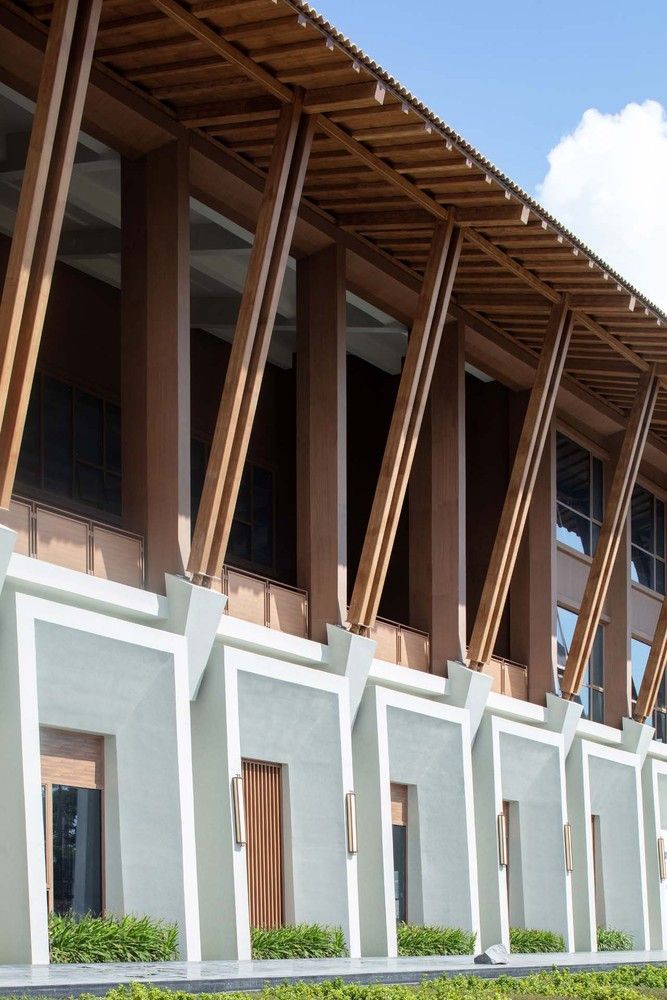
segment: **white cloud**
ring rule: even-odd
[[[561,139],[548,155],[549,168],[544,180],[537,188],[538,198],[546,208],[613,268],[663,309],[667,311],[667,111],[657,101],[647,100],[643,104],[630,103],[616,114],[603,114],[595,109],[588,109],[573,132]]]

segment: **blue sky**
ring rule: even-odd
[[[576,126],[585,110],[593,107],[605,113],[618,112],[628,103],[653,99],[667,107],[667,2],[663,0],[534,0],[415,0],[315,0],[314,7],[532,195],[547,172],[547,153]]]

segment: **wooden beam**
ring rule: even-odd
[[[0,306],[0,426],[4,419],[13,364],[23,316],[49,175],[50,166],[78,8],[78,0],[57,0],[54,7],[42,67],[36,107],[16,218]]]
[[[407,229],[412,232],[415,226],[421,226],[428,228],[433,222],[432,212],[421,210],[419,208],[388,211],[373,211],[370,207],[367,211],[352,213],[338,213],[336,219],[341,228],[361,229],[370,231],[375,229],[393,231]]]
[[[98,37],[102,39],[119,32],[123,33],[134,28],[139,28],[152,25],[161,22],[163,19],[159,13],[149,13],[151,14],[133,15],[115,19],[104,24],[99,30]]]
[[[271,166],[269,170],[247,273],[194,535],[189,566],[195,581],[210,584],[210,580],[220,575],[239,488],[279,296],[283,279],[314,130],[314,118],[303,115],[300,100],[281,111]]]
[[[418,311],[410,337],[375,495],[348,614],[351,631],[362,632],[373,626],[376,617],[421,425],[462,246],[462,233],[451,217],[446,224],[437,224],[424,278]]]
[[[556,430],[552,419],[552,426],[547,434],[541,462],[538,469],[521,545],[518,553],[509,593],[509,626],[511,656],[520,663],[529,664],[528,677],[528,701],[544,706],[546,693],[553,691],[553,665],[556,661],[557,645],[556,611],[557,607],[557,552],[554,528],[556,505]],[[510,394],[510,425],[513,445],[518,444],[530,394],[530,390]]]
[[[180,122],[189,128],[228,125],[252,121],[258,119],[263,120],[268,118],[274,113],[278,113],[281,106],[279,101],[275,97],[267,96],[259,96],[250,98],[224,101],[186,108],[179,115]]]
[[[652,716],[667,663],[667,596],[663,600],[652,643],[633,714],[633,718],[638,722],[643,723]]]
[[[378,81],[372,81],[309,90],[304,101],[304,111],[313,114],[360,107],[383,105],[386,94],[386,88]]]
[[[0,433],[0,506],[7,508],[11,498],[52,279],[88,85],[102,0],[81,0],[76,18],[57,126],[54,138],[36,241],[6,399],[6,405]]]
[[[548,309],[548,302],[530,292],[505,292],[487,291],[483,288],[473,293],[465,293],[458,295],[458,301],[462,308],[477,310],[485,310],[494,311],[495,309],[504,310],[522,311],[526,308],[538,311]]]
[[[653,368],[640,377],[635,398],[620,448],[604,513],[603,521],[588,577],[561,684],[562,696],[570,701],[579,693],[600,620],[631,499],[632,493],[658,392],[659,383]]]
[[[570,293],[573,309],[582,311],[597,313],[634,311],[636,298],[628,294],[620,295],[615,289],[608,292],[593,294],[589,292],[574,292]]]
[[[431,673],[445,675],[447,660],[462,660],[465,654],[466,634],[466,583],[465,360],[465,326],[462,320],[453,320],[445,325],[409,482],[409,589],[410,625],[430,633]]]
[[[159,148],[138,159],[121,161],[122,209],[121,314],[122,493],[124,526],[143,534],[146,542],[146,586],[154,592],[163,593],[165,573],[184,574],[190,547],[190,254],[188,144],[182,139]]]
[[[470,641],[468,654],[471,666],[479,670],[491,659],[529,509],[538,470],[549,430],[573,324],[573,316],[565,299],[553,305],[525,416],[501,516]]]
[[[530,218],[530,208],[518,202],[512,202],[496,206],[463,208],[457,209],[457,219],[463,227],[475,226],[490,227],[499,225],[504,226],[508,224],[527,225]]]
[[[297,585],[309,591],[310,636],[317,641],[327,642],[327,625],[341,625],[347,618],[347,530],[346,354],[345,250],[339,243],[331,245],[297,262],[297,347],[296,351],[297,479]]]
[[[622,529],[618,549],[611,576],[604,608],[608,620],[604,627],[604,690],[602,722],[615,728],[622,728],[622,720],[630,715],[631,710],[632,618],[633,590],[631,580],[631,517],[627,516]]]
[[[263,13],[266,8],[266,0],[206,0],[208,1],[199,3],[194,12],[199,17],[206,17],[219,12],[226,12],[232,9],[235,15],[256,10]],[[269,0],[275,5],[277,5],[278,0]]]

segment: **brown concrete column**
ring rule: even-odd
[[[620,727],[622,718],[631,716],[630,704],[631,692],[631,594],[630,571],[630,534],[628,517],[622,534],[618,552],[612,573],[605,609],[609,620],[603,627],[604,699],[604,722],[611,726]]]
[[[416,451],[409,486],[409,546],[410,624],[431,634],[431,670],[437,674],[445,674],[447,659],[462,660],[465,655],[466,627],[466,541],[465,518],[466,505],[465,448],[465,375],[464,332],[462,324],[450,323],[445,328],[433,376],[432,386]]]
[[[153,151],[139,160],[122,162],[122,366],[123,520],[128,529],[144,532],[146,548],[146,586],[153,591],[164,592],[164,572],[184,573],[190,548],[190,376],[188,151],[183,142],[173,142]]]
[[[554,673],[556,658],[556,546],[555,541],[556,481],[555,430],[552,426],[547,437],[532,497],[525,531],[518,557],[510,590],[510,638],[512,658],[528,666],[528,699],[536,704],[545,705],[546,694],[554,691]],[[512,422],[520,427],[527,400],[527,393],[513,399]]]
[[[326,641],[326,624],[342,624],[346,618],[347,587],[346,412],[345,254],[341,246],[333,245],[297,262],[297,568],[298,584],[309,591],[311,636],[318,641]]]

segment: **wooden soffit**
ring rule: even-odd
[[[497,329],[537,357],[550,309],[560,296],[567,296],[575,318],[565,374],[622,417],[629,411],[640,374],[655,363],[661,387],[651,431],[667,444],[667,318],[470,146],[315,12],[297,0],[105,0],[96,49],[96,71],[113,87],[124,87],[132,123],[137,101],[192,134],[194,147],[216,149],[261,177],[268,167],[281,106],[302,91],[305,110],[316,118],[316,132],[304,189],[304,204],[320,221],[386,262],[393,281],[403,275],[412,295],[423,274],[435,226],[454,208],[465,239],[451,302],[484,327]],[[18,11],[33,25],[48,26],[53,5],[35,0],[0,0],[0,9]]]

